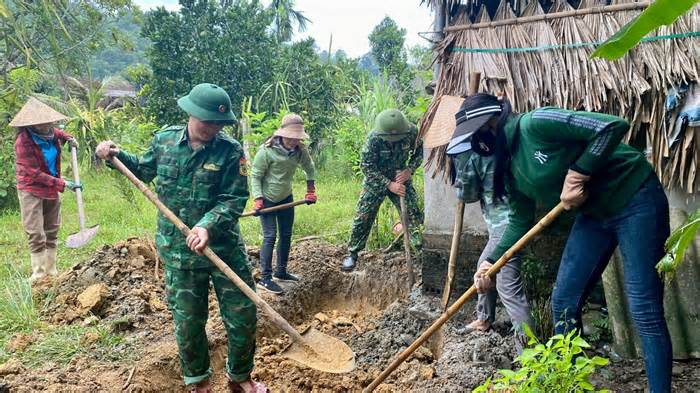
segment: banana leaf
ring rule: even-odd
[[[629,50],[638,44],[640,40],[650,32],[658,28],[663,25],[671,25],[678,17],[692,9],[700,0],[657,0],[652,4],[638,16],[629,22],[616,33],[599,46],[591,55],[592,58],[598,57],[610,60],[615,60],[620,58],[626,54]]]

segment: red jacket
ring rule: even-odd
[[[50,173],[40,147],[36,144],[27,130],[23,130],[18,133],[15,143],[17,189],[29,192],[38,197],[45,199],[58,199],[58,192],[63,192],[66,183],[60,178],[61,168],[61,144],[73,137],[57,128],[54,131],[54,143],[57,149],[56,166],[58,177],[54,177]]]

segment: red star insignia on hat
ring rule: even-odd
[[[222,113],[226,112],[226,107],[224,105],[220,105],[218,108],[218,111]]]

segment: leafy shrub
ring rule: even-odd
[[[0,208],[15,208],[19,205],[14,191],[15,183],[14,160],[14,142],[16,138],[16,130],[7,126],[12,118],[26,101],[30,94],[37,89],[41,81],[41,76],[38,71],[27,67],[20,67],[14,69],[7,74],[4,85],[0,86],[0,159],[5,165],[0,166]]]
[[[570,393],[587,391],[608,392],[608,390],[596,390],[590,382],[590,377],[595,371],[597,367],[605,366],[610,362],[606,359],[596,356],[589,358],[584,351],[589,345],[575,330],[563,336],[559,334],[552,337],[544,344],[540,343],[527,326],[525,330],[529,338],[528,346],[516,360],[522,366],[517,370],[498,370],[501,377],[494,379],[489,378],[485,383],[472,391],[476,393],[481,392],[538,393],[553,392]]]

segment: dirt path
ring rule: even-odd
[[[409,295],[406,286],[406,273],[401,253],[365,255],[359,270],[351,274],[341,274],[336,266],[344,254],[342,248],[318,242],[305,242],[294,247],[289,270],[302,276],[302,283],[288,288],[284,296],[262,294],[277,311],[301,330],[309,326],[345,341],[356,353],[357,369],[347,375],[326,374],[309,369],[281,356],[289,340],[263,318],[259,319],[258,340],[254,377],[265,382],[274,392],[341,392],[361,390],[436,317],[437,299],[422,295],[418,288]],[[0,366],[0,391],[25,392],[41,391],[56,392],[183,392],[170,314],[165,305],[162,270],[156,269],[155,252],[149,244],[138,239],[132,239],[112,247],[106,247],[89,260],[64,273],[49,292],[56,297],[42,315],[46,321],[54,324],[97,323],[123,333],[130,344],[127,359],[119,362],[100,362],[89,356],[78,356],[67,365],[48,364],[38,369],[26,370],[18,363]],[[379,388],[385,392],[441,392],[468,391],[482,382],[500,368],[508,368],[514,352],[507,326],[487,334],[465,333],[464,327],[471,317],[472,305],[467,305],[464,312],[446,326],[441,346],[435,339],[426,347],[422,347]],[[224,368],[226,352],[226,341],[214,294],[210,298],[210,320],[207,326],[216,392],[225,392]],[[639,362],[615,363],[599,376],[599,384],[623,392],[643,391],[644,381]],[[694,391],[700,380],[698,361],[674,366],[675,384],[678,392]],[[250,250],[252,260],[257,256],[255,250]]]

